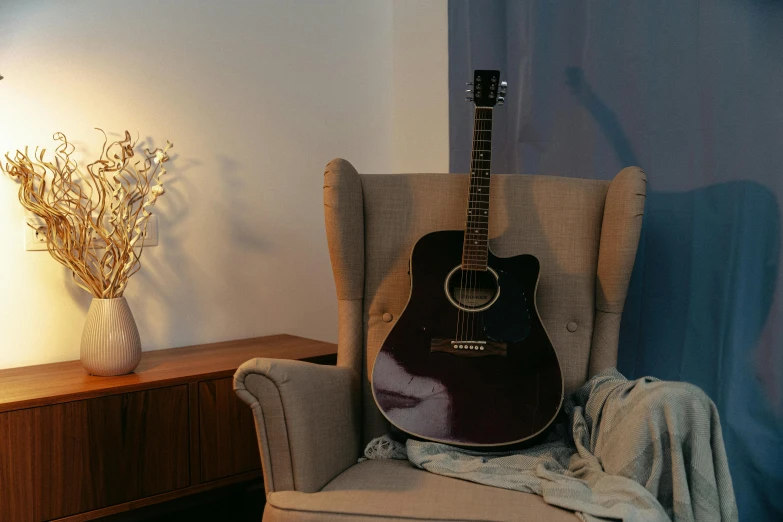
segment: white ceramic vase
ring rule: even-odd
[[[111,299],[93,299],[89,309],[84,327],[81,345],[81,363],[90,375],[105,376],[123,375],[132,372],[141,360],[141,341],[135,321],[125,297]]]

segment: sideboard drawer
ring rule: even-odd
[[[201,482],[206,482],[250,471],[262,469],[252,410],[238,398],[233,390],[233,378],[225,378],[199,382],[200,463],[201,467]]]
[[[0,520],[27,521],[42,521],[84,512],[189,486],[188,421],[188,388],[186,384],[0,413]]]

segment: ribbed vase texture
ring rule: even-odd
[[[141,356],[141,345],[140,338],[136,324],[125,297],[112,299],[102,299],[94,298],[89,308],[83,332],[81,344],[81,363],[91,375],[106,376],[120,375],[132,372],[140,362]]]

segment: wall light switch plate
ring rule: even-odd
[[[158,220],[157,216],[152,214],[147,221],[147,225],[145,233],[143,240],[143,245],[146,247],[150,246],[154,246],[158,244]]]
[[[24,224],[24,230],[25,250],[32,251],[47,251],[46,234],[45,236],[46,228],[45,222],[39,218],[26,218]]]

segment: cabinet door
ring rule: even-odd
[[[39,521],[71,515],[189,486],[187,385],[170,387],[0,413],[0,520]]]
[[[261,464],[253,417],[251,409],[237,397],[232,387],[233,379],[228,378],[199,382],[199,417],[201,481],[206,482],[241,473],[261,469]]]

